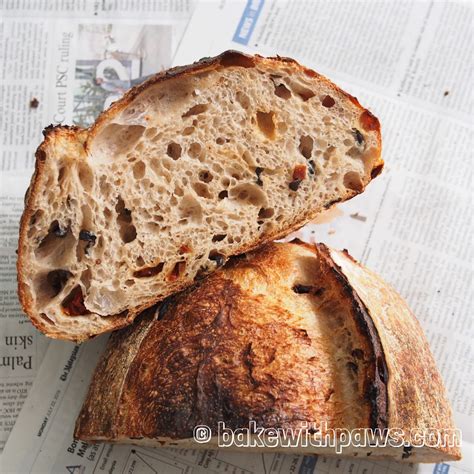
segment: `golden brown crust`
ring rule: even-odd
[[[253,420],[265,427],[297,427],[304,421],[326,421],[329,428],[371,426],[373,404],[368,396],[375,367],[370,338],[357,322],[351,295],[326,287],[323,294],[311,299],[309,306],[298,308],[301,300],[310,296],[297,294],[290,284],[298,264],[311,268],[316,262],[314,246],[269,244],[252,255],[233,259],[227,266],[193,288],[167,300],[159,308],[154,318],[148,312],[136,328],[128,328],[112,335],[107,351],[100,363],[88,397],[89,405],[82,410],[78,427],[80,436],[113,439],[125,436],[134,438],[149,437],[189,438],[195,425],[206,424],[215,429],[219,420],[233,428],[241,427]],[[356,345],[365,355],[366,360],[358,362],[359,382],[355,391],[345,395],[338,375],[321,366],[321,354],[317,351],[314,338],[320,337],[319,344],[329,344],[330,330],[317,337],[305,311],[334,292],[339,303],[349,309],[347,327],[351,327]],[[335,349],[326,355],[331,364],[336,364]],[[360,405],[360,414],[354,417],[353,398]],[[314,271],[305,283],[315,283],[318,271]],[[328,285],[334,276],[326,275]],[[306,276],[302,273],[297,280]]]
[[[126,317],[122,315],[110,315],[104,318],[101,329],[93,328],[88,333],[85,329],[81,334],[73,334],[54,326],[48,318],[36,313],[33,307],[33,298],[23,280],[24,269],[28,266],[25,248],[27,237],[28,224],[32,214],[36,195],[42,190],[40,184],[47,149],[54,140],[64,139],[81,143],[86,152],[91,141],[103,125],[118,114],[142,93],[155,84],[165,81],[169,81],[186,76],[228,67],[254,67],[259,64],[278,63],[284,62],[312,77],[317,77],[327,83],[329,87],[345,96],[361,110],[361,115],[366,114],[371,117],[371,130],[376,130],[378,143],[377,158],[373,165],[372,178],[382,171],[383,161],[380,156],[381,146],[380,124],[376,118],[360,105],[356,99],[340,89],[323,76],[301,65],[293,59],[281,57],[267,58],[258,55],[252,56],[230,50],[212,58],[204,58],[190,65],[176,67],[155,75],[143,83],[131,89],[107,110],[103,112],[89,129],[65,126],[48,126],[43,133],[45,137],[43,143],[37,148],[35,171],[25,199],[25,208],[20,224],[17,267],[19,299],[23,309],[36,327],[50,337],[82,342],[100,333],[115,330],[130,324],[140,312],[158,302],[162,297],[156,297],[137,307],[129,308]],[[247,252],[264,244],[283,237],[298,229],[317,216],[315,209],[307,209],[306,213],[288,229],[270,232],[241,248],[240,252]],[[188,282],[178,282],[170,285],[170,294],[180,291],[188,286]],[[356,190],[348,190],[343,200],[349,199],[365,190],[363,186]],[[325,206],[333,205],[338,200]]]
[[[150,439],[160,443],[191,438],[194,425],[205,424],[215,430],[218,420],[233,428],[246,427],[251,419],[262,427],[285,428],[301,426],[301,422],[328,421],[328,427],[420,429],[430,428],[453,429],[449,406],[441,380],[420,327],[400,297],[376,276],[343,253],[332,250],[323,245],[312,246],[299,241],[288,244],[268,244],[258,252],[231,260],[227,266],[196,286],[166,301],[154,314],[150,311],[138,321],[138,326],[114,333],[97,368],[87,397],[76,423],[75,436],[80,439],[112,441]],[[340,380],[330,379],[345,368],[336,357],[337,347],[343,347],[343,331],[351,332],[352,353],[358,357],[356,389],[352,389],[350,399],[343,393],[350,380],[346,372]],[[328,326],[319,339],[309,323],[323,307],[329,311],[321,321],[337,320],[341,307],[330,302],[339,301],[346,314],[343,326]],[[307,284],[325,281],[325,287],[316,289],[318,296],[311,299],[313,311],[299,305]],[[436,455],[443,459],[460,459],[458,448],[439,448]],[[409,446],[403,453],[403,461],[412,452]],[[295,292],[294,282],[306,284]],[[331,356],[320,364],[325,350]],[[310,268],[311,280],[302,278]],[[350,411],[359,413],[354,419],[347,415]]]
[[[388,378],[388,426],[419,430],[433,429],[442,430],[454,428],[451,410],[443,383],[420,324],[400,295],[377,275],[355,261],[346,251],[340,252],[328,250],[335,264],[346,277],[351,286],[369,308],[370,317],[379,335],[384,352]],[[454,459],[460,459],[460,450],[456,447],[438,448]]]

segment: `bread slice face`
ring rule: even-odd
[[[48,128],[36,155],[36,169],[27,197],[21,224],[18,258],[19,295],[22,306],[35,325],[48,336],[79,341],[129,324],[139,312],[221,266],[228,258],[285,235],[307,223],[323,209],[358,194],[382,170],[380,126],[378,120],[356,100],[323,77],[288,58],[266,58],[229,51],[222,55],[162,73],[133,89],[100,116],[89,130],[61,126]]]
[[[411,435],[429,430],[454,430],[451,411],[442,383],[420,326],[404,301],[385,282],[345,254],[325,247],[294,242],[283,244],[271,243],[254,252],[233,259],[206,280],[146,311],[133,326],[113,333],[97,367],[85,401],[76,423],[75,437],[82,440],[212,449],[218,446],[217,430],[219,421],[232,430],[248,428],[253,421],[258,428],[284,430],[318,428],[315,437],[332,436],[330,430],[397,429],[400,437],[396,446],[348,446],[341,453],[345,455],[413,462],[436,462],[459,459],[458,447],[430,448],[417,445]],[[335,447],[316,447],[302,443],[291,447],[279,444],[271,449],[295,453],[335,455]],[[214,437],[207,444],[193,442],[193,428],[199,425],[208,425]],[[264,450],[260,445],[252,450]]]

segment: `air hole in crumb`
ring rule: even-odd
[[[51,223],[47,234],[41,241],[38,247],[35,251],[35,256],[40,259],[48,258],[48,263],[52,265],[62,266],[67,262],[72,252],[75,243],[75,239],[69,228],[61,224],[56,220]]]
[[[359,174],[355,172],[352,171],[345,174],[343,182],[345,187],[349,189],[353,190],[357,192],[361,192],[363,189],[363,183]]]
[[[206,184],[202,183],[194,183],[193,182],[192,187],[198,196],[208,199],[212,198],[212,195],[209,190]]]
[[[228,197],[228,191],[226,190],[222,190],[224,191],[219,192],[218,196],[220,200],[221,199],[224,199]]]
[[[188,219],[195,222],[202,222],[202,210],[201,206],[195,197],[188,195],[180,199],[179,207],[181,220],[184,220],[183,224],[185,224]],[[196,184],[202,184],[202,186],[206,186],[200,182]]]
[[[161,273],[164,267],[164,262],[161,262],[157,264],[157,265],[149,267],[142,268],[138,270],[136,270],[133,274],[134,277],[139,278],[146,278],[150,277],[155,276],[160,273]]]
[[[268,138],[273,140],[275,137],[275,129],[274,116],[274,112],[267,112],[257,111],[257,116],[256,114],[257,122],[258,126],[261,132]]]
[[[277,84],[279,85],[274,84],[274,93],[279,97],[285,100],[287,100],[292,97],[290,96],[292,95],[290,90],[283,84]]]
[[[244,109],[248,109],[250,105],[250,100],[248,96],[244,93],[240,91],[237,91],[236,95],[236,99],[242,107]]]
[[[216,144],[221,145],[225,143],[225,139],[222,137],[218,137],[216,140]]]
[[[219,242],[224,240],[227,236],[227,234],[215,234],[212,238],[212,242]]]
[[[174,190],[174,194],[179,197],[182,197],[184,195],[184,191],[183,190],[180,186],[176,186]]]
[[[40,313],[39,315],[41,319],[42,319],[48,323],[54,326],[55,324],[55,322],[51,319],[44,313]]]
[[[191,126],[192,127],[187,127],[183,130],[182,135],[185,136],[191,135],[195,130],[195,128]]]
[[[168,145],[167,150],[167,155],[176,160],[180,158],[182,150],[182,147],[178,143],[172,142]]]
[[[260,219],[264,219],[271,218],[274,214],[274,209],[272,208],[262,208],[259,210],[258,217]]]
[[[32,215],[30,219],[29,225],[32,226],[33,226],[41,219],[44,214],[44,211],[40,209],[38,210],[36,210]]]
[[[65,174],[65,167],[60,167],[58,173],[58,182],[60,185],[63,181]]]
[[[294,93],[295,93],[305,102],[315,96],[315,93],[311,90],[307,88],[300,84],[292,82],[290,86]]]
[[[117,154],[126,153],[133,148],[141,137],[145,130],[145,127],[138,125],[123,125],[115,123],[111,123],[104,128],[99,134],[96,143],[99,143],[100,148],[107,151],[107,153],[101,153],[101,159],[106,159],[112,161],[112,159]]]
[[[65,314],[71,316],[77,316],[86,314],[89,312],[84,304],[84,300],[82,290],[79,285],[72,290],[66,298],[62,301],[61,305]]]
[[[137,237],[136,229],[132,222],[132,218],[131,211],[125,207],[125,204],[122,198],[119,195],[115,209],[117,213],[117,221],[119,225],[119,230],[120,236],[123,242],[126,243],[132,242]]]
[[[173,281],[177,279],[181,276],[184,271],[186,267],[186,262],[184,261],[180,261],[175,264],[172,270],[167,277],[168,281]]]
[[[335,105],[335,101],[334,98],[328,95],[325,95],[321,100],[322,105],[327,108],[330,108],[334,106]]]
[[[201,145],[198,143],[194,142],[192,143],[191,143],[188,149],[188,153],[192,158],[196,158],[199,157],[200,154],[202,149]]]
[[[78,174],[79,180],[86,191],[87,191],[91,190],[94,182],[94,178],[93,173],[89,166],[83,163],[79,163],[81,164],[78,164]]]
[[[299,150],[302,155],[307,159],[311,158],[314,142],[312,138],[312,137],[306,135],[300,137]]]
[[[145,265],[145,262],[143,258],[144,257],[138,256],[135,260],[137,266],[141,267]]]
[[[158,130],[154,127],[153,127],[146,129],[145,133],[145,137],[148,138],[152,138],[156,135],[157,131]]]
[[[72,277],[72,273],[70,271],[61,269],[49,271],[44,277],[44,273],[39,279],[39,283],[37,286],[38,300],[44,297],[48,298],[53,298],[59,294],[64,288],[68,280]]]
[[[140,161],[139,161],[135,163],[133,167],[133,174],[135,179],[140,179],[144,177],[146,169],[146,166],[144,162]]]
[[[191,116],[200,114],[205,112],[208,108],[208,104],[197,104],[189,109],[187,112],[182,115],[182,118],[186,118]]]
[[[357,158],[361,157],[361,153],[360,149],[354,146],[353,145],[346,153],[347,155],[353,158]]]
[[[203,170],[199,172],[199,179],[205,183],[207,183],[211,182],[213,178],[212,174],[208,171],[207,170]]]
[[[266,203],[266,195],[257,184],[251,184],[247,183],[245,184],[241,184],[236,186],[230,190],[229,195],[231,198],[243,203],[247,203],[253,205],[263,207]]]

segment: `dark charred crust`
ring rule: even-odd
[[[55,125],[51,124],[44,128],[43,132],[42,132],[44,137],[46,138],[51,134],[61,130],[77,131],[81,129],[80,128],[76,126],[57,124]]]
[[[375,178],[382,172],[384,165],[385,164],[381,163],[373,168],[371,172],[371,179],[373,179]]]
[[[371,418],[370,423],[372,429],[378,428],[383,429],[388,428],[388,370],[382,344],[379,335],[370,315],[369,311],[349,282],[339,266],[334,263],[331,258],[329,249],[323,244],[319,244],[317,247],[322,254],[326,257],[329,267],[333,274],[342,286],[346,294],[352,301],[353,310],[358,326],[362,333],[366,335],[372,347],[374,359],[373,364],[374,370],[370,378],[366,391],[366,396],[371,406]]]
[[[46,159],[46,154],[42,149],[38,149],[36,153],[36,159],[40,162],[44,162]]]

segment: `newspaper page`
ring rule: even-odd
[[[91,445],[74,440],[72,436],[73,426],[102,344],[99,340],[80,346],[72,358],[73,347],[63,343],[52,342],[37,380],[9,441],[2,460],[4,472],[199,472],[204,469],[214,472],[473,472],[472,375],[472,303],[470,292],[472,251],[468,237],[472,234],[472,221],[469,210],[470,200],[472,133],[472,61],[470,57],[472,9],[468,3],[414,2],[279,2],[253,0],[248,2],[203,2],[197,6],[175,58],[175,64],[185,64],[230,48],[267,55],[277,54],[290,56],[328,76],[371,108],[380,119],[383,127],[385,170],[362,195],[342,204],[298,233],[307,240],[323,241],[337,248],[345,248],[392,284],[408,301],[426,332],[449,393],[458,427],[463,431],[463,461],[450,464],[418,466],[320,457],[249,454],[241,455],[224,450],[210,451],[155,449],[129,446]],[[56,381],[65,368],[74,365],[67,387]]]
[[[35,149],[42,139],[41,131],[49,124],[70,124],[86,126],[93,122],[97,115],[123,94],[126,89],[144,80],[150,75],[170,65],[191,13],[192,2],[138,2],[131,0],[95,2],[36,1],[0,0],[0,56],[3,67],[0,72],[0,223],[0,309],[0,453],[28,393],[49,341],[35,329],[21,311],[16,292],[16,253],[19,221],[23,206],[23,198],[33,170]]]
[[[28,182],[26,176],[19,176],[9,173],[1,173],[0,178],[0,355],[0,452],[28,394],[50,340],[37,331],[20,309],[17,295],[16,274],[16,253],[18,234],[18,225],[23,206],[24,192]]]

